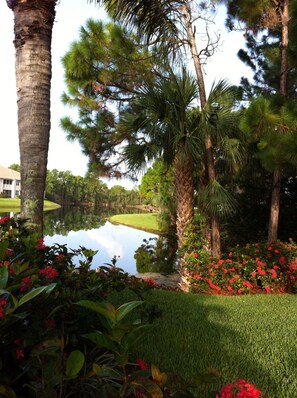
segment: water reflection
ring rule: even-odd
[[[44,225],[45,245],[51,245],[56,243],[62,245],[66,244],[68,248],[74,250],[82,246],[88,249],[98,250],[98,253],[94,256],[92,268],[96,268],[110,262],[114,256],[118,256],[117,266],[122,268],[131,274],[137,273],[136,264],[134,257],[135,252],[138,247],[142,245],[144,239],[157,237],[158,235],[120,225],[114,225],[106,220],[112,215],[123,211],[118,210],[106,211],[99,209],[87,207],[63,207],[50,211],[44,212]],[[7,215],[11,217],[17,216],[17,213],[0,213],[0,217]],[[130,213],[143,212],[140,210],[131,208]],[[78,265],[81,258],[75,257],[74,263]],[[126,208],[125,213],[130,212]]]
[[[45,213],[44,222],[45,242],[48,246],[55,243],[62,244],[67,244],[68,249],[77,249],[81,246],[94,250],[99,250],[93,261],[93,268],[97,267],[110,262],[113,256],[119,256],[117,265],[131,274],[137,273],[134,256],[135,250],[143,243],[143,239],[148,239],[157,235],[143,231],[124,226],[111,224],[107,219],[111,214],[105,212],[103,213],[95,209],[89,208],[75,208],[63,208]],[[77,258],[75,263],[79,264],[79,258]]]

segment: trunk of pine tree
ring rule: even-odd
[[[190,11],[187,4],[183,4],[183,15],[185,22],[188,36],[188,40],[194,64],[197,80],[199,90],[200,104],[202,110],[205,108],[207,100],[203,73],[200,59],[192,24]],[[214,257],[219,257],[221,253],[220,225],[218,216],[215,214],[210,214],[211,240],[211,252]],[[208,183],[211,184],[216,178],[214,157],[213,154],[213,147],[212,140],[210,135],[206,135],[205,139],[206,163],[206,167],[208,178]]]
[[[21,173],[21,216],[29,221],[32,226],[41,232],[43,223],[43,203],[46,177],[50,124],[50,95],[51,73],[51,48],[52,32],[55,15],[56,0],[16,0],[8,3],[14,14],[14,26],[15,38],[14,43],[16,52],[15,65],[17,95],[19,140]]]
[[[282,30],[281,46],[280,50],[281,58],[280,81],[280,92],[283,97],[287,96],[288,63],[288,49],[289,33],[288,29],[289,15],[289,0],[284,0],[282,10],[280,16],[281,16]],[[273,174],[272,192],[271,197],[270,215],[268,231],[268,241],[272,243],[276,241],[278,237],[278,227],[279,219],[280,203],[281,181],[281,174],[280,170],[275,170]]]

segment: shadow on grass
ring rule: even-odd
[[[171,371],[179,373],[187,380],[193,380],[197,374],[206,372],[210,368],[216,368],[221,374],[221,379],[217,384],[200,387],[193,393],[200,398],[210,398],[210,391],[219,390],[222,385],[232,382],[239,378],[254,384],[263,391],[265,398],[288,398],[296,396],[296,379],[294,370],[297,362],[295,345],[296,341],[296,322],[292,328],[291,335],[284,345],[280,344],[282,337],[281,332],[284,326],[267,314],[267,306],[260,304],[265,303],[266,297],[249,297],[243,296],[233,297],[193,295],[161,291],[157,291],[149,302],[160,306],[163,311],[162,317],[155,321],[155,328],[151,335],[147,336],[141,347],[137,347],[137,356],[141,356],[149,363],[154,363],[163,371]]]

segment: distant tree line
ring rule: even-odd
[[[85,177],[73,175],[70,171],[59,171],[55,169],[47,172],[47,178],[45,194],[46,198],[62,205],[94,205],[100,207],[123,207],[136,205],[140,204],[141,200],[140,195],[137,188],[129,190],[120,185],[116,185],[110,188],[103,182],[99,179],[88,175]]]

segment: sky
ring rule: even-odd
[[[61,59],[69,49],[72,42],[78,40],[80,27],[85,24],[87,18],[100,19],[106,19],[105,11],[85,0],[60,0],[56,8],[56,18],[53,30],[52,47],[51,113],[51,127],[48,160],[48,170],[56,169],[60,171],[70,170],[73,175],[85,176],[88,159],[82,154],[79,144],[67,141],[66,136],[60,126],[60,119],[65,116],[71,115],[70,109],[62,104],[60,99],[62,94],[66,90]],[[7,7],[6,1],[0,0],[0,52],[1,56],[0,67],[0,85],[1,89],[0,100],[0,118],[1,122],[0,135],[0,165],[6,167],[14,163],[20,164],[19,154],[17,120],[16,91],[15,85],[14,50],[13,41],[14,37],[13,28],[13,12]],[[213,82],[223,78],[234,84],[239,84],[241,76],[251,77],[252,73],[237,57],[238,50],[244,47],[243,32],[227,32],[224,26],[224,14],[222,8],[215,20],[216,25],[212,27],[220,36],[220,45],[215,54],[208,61],[205,71],[205,77],[206,89],[209,90]],[[106,181],[110,187],[115,184],[123,185],[130,190],[136,184],[126,180],[118,181]],[[205,43],[201,41],[201,46]]]

